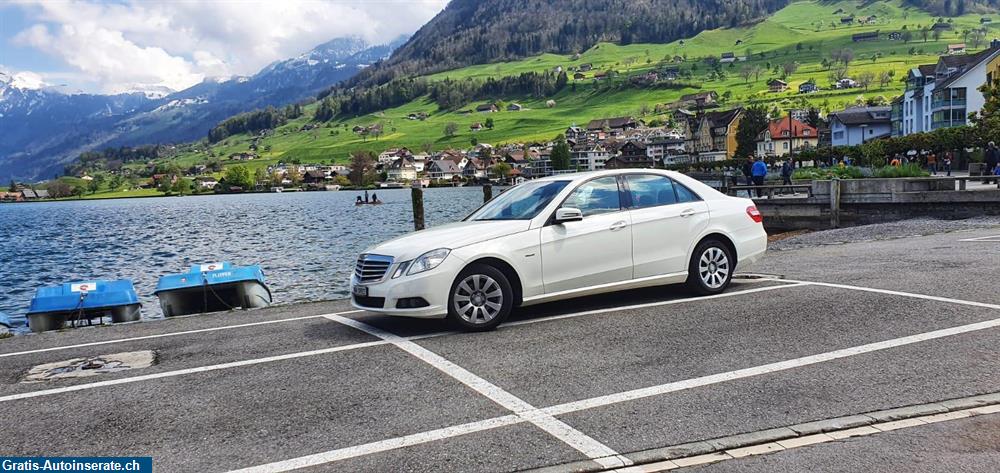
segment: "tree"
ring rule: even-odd
[[[791,61],[793,62],[788,62],[782,65],[783,74],[783,78],[787,78],[789,76],[793,74],[798,70],[799,66],[798,62]]]
[[[820,113],[817,108],[809,108],[808,113],[806,120],[806,123],[815,128],[819,127],[821,120]]]
[[[286,178],[291,181],[292,187],[297,186],[301,184],[303,177],[297,165],[292,165],[287,168],[286,174]]]
[[[85,192],[84,186],[73,186],[71,191],[72,195],[76,196],[76,197],[81,199]]]
[[[256,184],[260,184],[267,183],[270,177],[267,172],[263,167],[258,167],[254,172],[254,180]]]
[[[976,135],[980,138],[980,147],[989,141],[996,141],[996,137],[1000,136],[1000,78],[996,78],[991,85],[990,83],[985,84],[979,89],[983,94],[985,102],[979,113],[975,114],[970,117],[972,122],[975,126]]]
[[[512,169],[510,165],[504,162],[499,162],[491,167],[492,174],[504,180],[508,178]]]
[[[272,187],[281,187],[283,183],[284,178],[284,174],[277,170],[276,170],[271,173],[270,178],[270,183]]]
[[[174,183],[172,187],[172,191],[180,195],[190,194],[192,190],[193,184],[191,180],[187,178],[178,178]]]
[[[875,73],[870,71],[866,71],[859,74],[857,78],[858,83],[867,91],[870,85],[874,82],[875,78]]]
[[[922,40],[926,43],[928,39],[928,37],[930,33],[929,29],[925,26],[924,26],[920,28],[919,33],[921,36]]]
[[[942,31],[940,29],[936,29],[932,31],[932,36],[935,41],[939,41],[940,40],[942,35]]]
[[[894,74],[892,70],[883,70],[879,75],[879,83],[882,88],[884,88],[892,82]]]
[[[484,123],[485,128],[493,130],[494,126],[494,121],[492,117],[487,117]]]
[[[749,79],[753,74],[753,68],[745,64],[740,70],[740,76],[744,81],[745,83],[749,84]]]
[[[243,189],[250,189],[254,188],[253,176],[247,167],[240,165],[228,167],[226,170],[223,178],[227,186],[232,187],[240,187]]]
[[[836,83],[848,77],[848,67],[845,65],[837,65],[830,70],[829,77],[831,83]]]
[[[764,71],[765,70],[758,65],[754,65],[753,67],[752,65],[752,72],[754,76],[754,82],[759,82],[760,78],[760,76]]]
[[[735,158],[744,158],[754,156],[756,148],[756,141],[758,134],[768,126],[767,110],[762,106],[756,104],[745,109],[737,129],[736,135],[737,147],[735,154]]]
[[[913,40],[913,33],[910,31],[903,31],[901,35],[901,39],[905,42],[903,43],[908,43]]]
[[[556,170],[564,170],[569,169],[571,160],[570,157],[570,149],[563,135],[559,134],[556,139],[556,143],[552,150],[550,158],[551,160],[552,168]]]
[[[362,150],[358,150],[351,153],[351,160],[349,165],[350,173],[350,179],[353,185],[358,186],[364,186],[367,176],[370,172],[374,158],[371,152]]]
[[[91,194],[95,194],[97,190],[99,190],[100,186],[100,182],[97,179],[93,178],[91,180],[87,182],[86,186],[88,191],[90,191]]]
[[[8,189],[10,193],[11,192],[16,192],[17,187],[16,182],[12,179],[11,178]]]
[[[454,137],[456,134],[458,129],[458,125],[453,122],[449,122],[444,129],[444,135],[447,137]]]
[[[114,174],[110,179],[109,184],[109,189],[112,191],[116,191],[120,189],[124,183],[124,179],[122,175],[118,174]]]

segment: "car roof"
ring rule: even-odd
[[[555,175],[534,179],[534,181],[559,181],[582,182],[596,177],[611,176],[623,174],[657,174],[674,177],[682,174],[676,172],[659,169],[627,168],[629,169],[618,169],[580,172]]]

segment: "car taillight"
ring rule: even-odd
[[[763,217],[759,210],[754,206],[749,206],[746,210],[747,215],[756,223],[760,223],[763,221]]]

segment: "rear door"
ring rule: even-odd
[[[634,264],[634,278],[639,278],[685,272],[689,262],[688,252],[698,235],[707,227],[709,220],[708,206],[697,194],[669,177],[657,174],[625,174],[626,199],[632,224],[632,253]]]
[[[549,224],[541,228],[541,246],[544,289],[547,294],[624,281],[632,278],[632,239],[628,212],[622,207],[620,187],[616,176],[608,176],[581,183],[560,206],[580,209],[584,218],[579,221]]]

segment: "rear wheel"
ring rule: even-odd
[[[696,247],[689,265],[687,283],[692,291],[700,295],[709,295],[723,292],[730,284],[735,266],[735,262],[729,248],[719,240],[710,239],[702,242]]]
[[[448,317],[454,324],[467,331],[481,331],[492,330],[506,319],[511,312],[513,299],[510,283],[504,274],[492,266],[481,264],[473,264],[463,270],[456,279],[452,286],[449,298]]]

